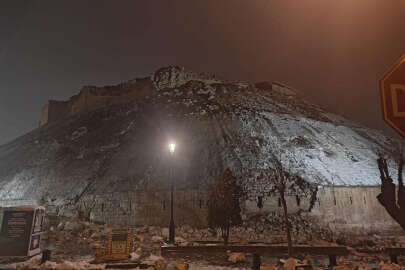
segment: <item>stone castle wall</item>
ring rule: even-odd
[[[316,201],[310,215],[320,221],[324,226],[334,231],[350,231],[359,233],[363,232],[401,230],[401,229],[387,213],[385,209],[381,206],[376,197],[380,192],[380,186],[364,186],[362,187],[321,187],[318,191]],[[246,202],[245,209],[250,213],[254,213],[278,211],[282,210],[278,202],[278,197],[265,200],[263,209],[259,210],[255,202]],[[298,203],[295,197],[288,197],[287,202],[290,213],[294,213],[301,209],[307,209],[309,205],[309,198],[304,198]]]
[[[335,232],[346,232],[358,234],[375,233],[401,232],[401,229],[385,211],[376,198],[380,191],[380,187],[321,187],[318,193],[317,200],[310,214],[321,227],[329,229]],[[157,226],[167,226],[170,219],[170,191],[164,190],[162,191],[143,191],[123,193],[111,193],[95,196],[86,197],[87,204],[95,203],[91,213],[92,220],[113,224],[128,226],[150,225]],[[207,227],[207,192],[199,190],[176,190],[174,197],[174,204],[175,224],[180,225],[187,224],[196,227]],[[281,213],[282,209],[278,196],[263,199],[263,208],[259,208],[256,201],[247,201],[242,204],[243,216],[248,217],[260,214],[265,215],[271,213]],[[298,202],[295,196],[289,196],[287,200],[289,213],[294,214],[300,209],[306,209],[309,205],[309,198],[304,198]],[[34,204],[39,202],[27,200],[0,201],[0,206],[5,207]],[[2,212],[0,207],[0,217]]]
[[[91,213],[91,219],[103,222],[110,224],[118,224],[135,226],[142,225],[165,226],[170,218],[170,192],[166,191],[138,191],[140,192],[116,193],[105,194],[101,196],[91,197],[90,200],[96,200],[95,206]],[[174,199],[174,211],[176,224],[187,224],[197,227],[202,227],[206,226],[206,221],[207,209],[206,205],[207,199],[206,193],[195,190],[181,190],[175,192]]]
[[[84,86],[79,94],[74,96],[68,101],[58,101],[50,100],[47,105],[44,106],[42,110],[42,114],[40,122],[40,126],[82,113],[88,112],[112,105],[125,104],[134,101],[136,92],[131,87],[131,83],[116,86],[106,87]]]
[[[318,194],[318,199],[312,212],[313,215],[318,217],[334,231],[349,231],[361,233],[362,232],[376,232],[396,230],[403,231],[400,227],[388,214],[378,201],[376,197],[380,192],[380,187],[328,187],[320,190]]]
[[[70,102],[64,101],[60,101],[50,100],[43,108],[40,122],[40,126],[44,125],[50,122],[54,122],[64,118],[68,115],[69,103]]]
[[[79,95],[70,101],[69,106],[69,110],[68,115],[71,116],[84,112],[93,111],[103,107],[107,107],[111,105],[124,104],[129,102],[132,100],[131,96],[131,92],[122,90],[122,92],[116,91],[107,91],[110,90],[105,88],[89,87],[84,87]]]
[[[380,187],[321,187],[318,193],[317,200],[310,214],[323,227],[338,232],[366,233],[371,232],[379,233],[397,231],[402,230],[385,211],[376,198],[380,191]],[[95,197],[91,197],[96,203],[91,215],[93,219],[111,224],[117,224],[134,226],[147,224],[157,226],[164,226],[168,224],[170,216],[170,193],[166,191],[140,191],[124,194],[107,194]],[[197,227],[203,227],[207,225],[206,219],[207,211],[207,192],[196,190],[181,190],[175,192],[174,211],[176,224],[187,224]],[[276,212],[281,214],[282,210],[278,196],[263,199],[263,207],[259,208],[256,201],[246,201],[242,206],[244,216],[263,215]],[[290,214],[296,213],[301,209],[308,209],[309,203],[309,198],[304,198],[297,202],[296,196],[290,196],[286,198]]]
[[[138,97],[147,97],[152,94],[153,88],[158,89],[162,89],[165,87],[173,87],[178,86],[190,80],[201,80],[200,75],[190,73],[190,74],[181,72],[175,76],[169,76],[163,71],[161,77],[157,76],[161,73],[157,72],[153,78],[154,82],[147,78],[133,80],[113,86],[95,87],[97,86],[84,86],[77,95],[71,97],[69,101],[59,101],[51,100],[43,107],[40,122],[40,126],[67,118],[68,117],[95,110],[112,105],[124,104],[136,101]],[[257,83],[256,87],[282,93],[287,96],[296,95],[296,91],[286,85],[276,82]],[[204,77],[205,81],[216,82],[220,82],[214,78]]]

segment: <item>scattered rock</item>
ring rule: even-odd
[[[75,140],[81,137],[87,133],[88,131],[86,127],[80,127],[80,128],[73,132],[71,138],[71,140]]]
[[[12,269],[28,269],[51,270],[104,270],[107,265],[101,264],[91,264],[86,261],[73,262],[69,261],[63,261],[62,263],[58,263],[50,261],[45,262],[44,264],[40,265],[39,264],[42,255],[38,255],[25,262],[13,264],[11,266]]]
[[[119,147],[120,145],[120,143],[111,143],[113,144],[105,145],[100,147],[100,151],[103,152],[115,149]]]
[[[74,224],[71,222],[69,221],[65,223],[63,229],[64,227],[64,230],[68,231],[72,231],[74,227]]]
[[[359,266],[358,270],[371,270],[371,268],[362,264],[362,265]]]
[[[59,265],[55,262],[49,261],[47,261],[38,268],[40,269],[57,269],[57,265]]]
[[[93,232],[95,233],[91,234],[90,239],[97,239],[101,238],[101,234],[98,232]]]
[[[351,262],[345,261],[343,265],[336,266],[332,269],[335,270],[355,270],[356,268],[356,266]]]
[[[42,256],[41,255],[37,255],[24,262],[11,264],[11,268],[14,269],[37,269]]]
[[[169,236],[169,228],[162,228],[161,232],[162,236],[168,238]]]
[[[64,230],[65,224],[62,222],[61,222],[57,225],[57,229],[61,231]]]
[[[104,264],[89,264],[87,269],[90,270],[104,270],[106,267],[106,265]]]
[[[174,266],[177,267],[174,269],[179,270],[189,270],[189,264],[185,263],[178,263]]]
[[[64,230],[69,231],[80,232],[84,230],[85,229],[85,225],[79,222],[73,221],[67,221],[64,226]]]
[[[380,265],[380,269],[383,270],[401,270],[401,266],[397,264],[386,264],[383,262],[381,262]]]
[[[234,253],[228,252],[228,261],[229,261],[233,263],[242,262],[246,261],[246,257],[244,253]]]
[[[136,252],[134,252],[130,254],[130,259],[132,262],[139,261],[139,260],[141,256],[141,254]]]
[[[143,263],[147,265],[152,266],[156,269],[154,270],[165,270],[167,266],[167,264],[166,260],[162,257],[151,254]]]
[[[297,260],[293,258],[291,258],[287,259],[284,263],[283,268],[285,270],[295,270],[297,265]]]
[[[163,237],[159,236],[153,236],[152,239],[151,239],[153,243],[162,243],[163,241]]]
[[[260,270],[277,270],[279,269],[275,266],[262,266],[261,265]]]
[[[185,243],[188,241],[184,239],[185,238],[179,237],[175,237],[175,242],[180,243]]]

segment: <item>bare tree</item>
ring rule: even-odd
[[[285,230],[287,239],[288,249],[288,255],[292,257],[292,225],[289,217],[286,196],[294,196],[298,204],[302,197],[310,198],[309,208],[307,209],[300,207],[301,211],[310,211],[315,203],[317,191],[317,186],[306,181],[292,172],[291,166],[285,166],[282,162],[282,157],[280,153],[279,157],[273,154],[270,161],[272,165],[271,168],[260,170],[255,170],[253,180],[260,190],[258,193],[262,196],[271,196],[278,195],[279,197],[280,203],[283,210]]]
[[[288,209],[285,197],[290,182],[294,181],[294,177],[287,173],[279,159],[273,158],[272,162],[273,162],[274,169],[262,174],[265,179],[270,183],[272,187],[269,193],[270,194],[278,193],[280,200],[283,209],[285,226],[287,239],[288,249],[288,254],[290,258],[292,255],[292,245],[291,228],[291,224],[288,217]]]
[[[82,198],[81,203],[76,204],[76,207],[75,207],[78,214],[79,219],[82,220],[86,221],[90,221],[90,217],[92,212],[95,207],[97,202],[96,197],[95,195],[88,195],[90,196],[86,196],[86,198]]]
[[[231,227],[238,225],[242,223],[241,215],[240,200],[243,196],[243,190],[238,184],[230,169],[226,169],[221,175],[216,184],[215,189],[212,190],[208,200],[208,223],[211,228],[219,228],[225,245],[228,245],[229,236]]]
[[[289,257],[292,257],[292,247],[291,228],[291,224],[288,217],[288,211],[287,204],[285,198],[286,190],[287,186],[287,182],[291,180],[290,175],[286,173],[281,162],[278,160],[273,160],[275,168],[273,174],[270,178],[270,180],[274,182],[274,185],[280,196],[281,203],[283,208],[285,223],[287,239],[288,247],[288,253]]]
[[[405,190],[403,180],[403,168],[405,164],[404,151],[403,147],[399,147],[400,150],[397,154],[397,158],[398,166],[397,171],[398,183],[398,187],[397,189],[389,173],[387,160],[381,153],[377,161],[380,173],[381,185],[381,193],[377,197],[378,200],[392,218],[405,230]]]

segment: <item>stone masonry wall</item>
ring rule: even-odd
[[[49,121],[48,117],[49,115],[49,103],[45,105],[42,108],[41,114],[41,118],[39,122],[39,126],[42,126],[48,123]]]
[[[149,224],[147,225],[163,226],[170,221],[170,191],[137,191],[139,192],[117,193],[113,193],[87,197],[83,200],[87,201],[87,205],[92,204],[91,201],[95,201],[95,206],[91,213],[92,220],[104,222],[110,224],[117,224],[135,226]],[[176,224],[187,224],[197,227],[206,227],[207,204],[207,193],[196,190],[179,190],[174,193],[174,214]]]
[[[129,93],[125,91],[120,95],[116,94],[108,93],[108,91],[99,92],[104,88],[88,87],[84,87],[81,91],[77,98],[73,99],[69,102],[69,114],[70,116],[78,114],[84,112],[93,111],[100,108],[105,107],[112,105],[122,104],[130,102],[131,100]]]
[[[189,80],[203,80],[214,82],[220,82],[214,78],[200,74],[186,73],[182,70],[172,69],[172,78],[166,78],[167,75],[163,69],[160,73],[159,70],[153,77],[154,83],[147,79],[138,79],[119,84],[120,85],[99,87],[93,86],[84,86],[77,95],[71,97],[69,101],[59,101],[51,100],[43,107],[40,122],[40,126],[63,119],[70,116],[76,115],[81,113],[88,112],[112,105],[124,104],[136,101],[138,96],[147,96],[152,93],[153,84],[159,89],[166,87],[180,86]],[[286,95],[296,95],[296,91],[287,86],[277,82],[272,83],[256,84],[260,88],[268,88],[277,92],[281,92]]]
[[[376,198],[380,191],[380,187],[321,187],[318,192],[317,200],[310,214],[322,226],[336,232],[343,231],[355,233],[402,231],[399,227],[385,211]],[[127,194],[107,194],[95,197],[96,203],[92,213],[92,219],[112,224],[134,225],[133,226],[149,224],[149,225],[164,226],[169,223],[170,213],[170,193],[166,191],[141,191]],[[198,227],[206,227],[207,203],[207,193],[199,190],[181,190],[175,192],[174,199],[175,224],[187,224]],[[257,205],[257,201],[247,201],[241,205],[245,216],[260,214],[265,214],[282,211],[278,196],[263,198],[263,206],[261,210]],[[288,196],[287,201],[290,213],[295,213],[300,209],[308,209],[309,203],[309,198],[302,198],[299,202],[295,196]]]
[[[380,191],[380,187],[321,187],[318,192],[317,200],[310,214],[321,226],[335,232],[347,232],[359,234],[366,233],[384,233],[402,230],[385,211],[376,198]],[[145,225],[166,226],[170,218],[170,191],[154,191],[150,190],[124,193],[112,193],[95,196],[85,197],[85,201],[94,203],[91,216],[92,220],[113,224],[132,226]],[[207,211],[207,192],[199,190],[176,190],[174,197],[174,211],[176,224],[188,224],[195,227],[205,227]],[[277,196],[264,198],[261,210],[257,205],[257,201],[246,201],[242,206],[244,216],[281,212],[282,208]],[[309,205],[309,198],[304,198],[299,201],[293,196],[289,196],[287,200],[290,213],[295,213],[300,209],[307,209]],[[39,202],[28,200],[0,200],[0,207],[5,207],[36,204]],[[3,213],[0,208],[0,217]]]
[[[96,110],[100,108],[107,107],[111,105],[123,104],[131,102],[135,100],[135,90],[130,88],[133,86],[129,83],[112,87],[101,87],[87,86],[83,87],[79,94],[74,96],[68,101],[56,101],[50,100],[47,105],[44,106],[42,110],[42,114],[40,122],[40,126],[66,118],[66,117],[76,115],[82,113]]]
[[[68,116],[68,108],[69,102],[65,101],[61,101],[49,100],[48,104],[45,105],[42,110],[42,114],[40,122],[40,126],[44,125],[48,123],[57,121],[64,118]]]
[[[380,186],[373,187],[329,187],[321,188],[318,192],[318,199],[311,214],[316,217],[333,231],[350,231],[354,233],[369,232],[374,232],[379,233],[393,231],[402,231],[399,225],[387,214],[385,209],[381,206],[376,197],[380,192]]]

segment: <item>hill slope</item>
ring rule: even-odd
[[[242,82],[227,82],[208,75],[195,74],[176,67],[167,67],[157,71],[149,78],[133,80],[125,84],[103,88],[102,94],[113,91],[114,95],[129,91],[134,94],[127,101],[77,113],[67,118],[43,126],[26,135],[0,147],[0,199],[5,200],[25,199],[34,200],[51,200],[55,202],[78,199],[85,192],[100,193],[111,191],[122,191],[148,187],[158,189],[168,186],[167,171],[171,165],[175,168],[178,187],[183,188],[202,187],[215,179],[224,168],[229,167],[234,173],[243,178],[245,172],[268,168],[270,164],[270,153],[274,152],[283,156],[283,160],[290,169],[308,181],[322,185],[379,185],[379,174],[376,164],[376,152],[390,152],[393,147],[393,140],[376,131],[351,122],[304,100],[292,89],[277,83],[259,83],[255,85]],[[170,159],[167,152],[167,143],[173,139],[177,145],[175,158]]]

